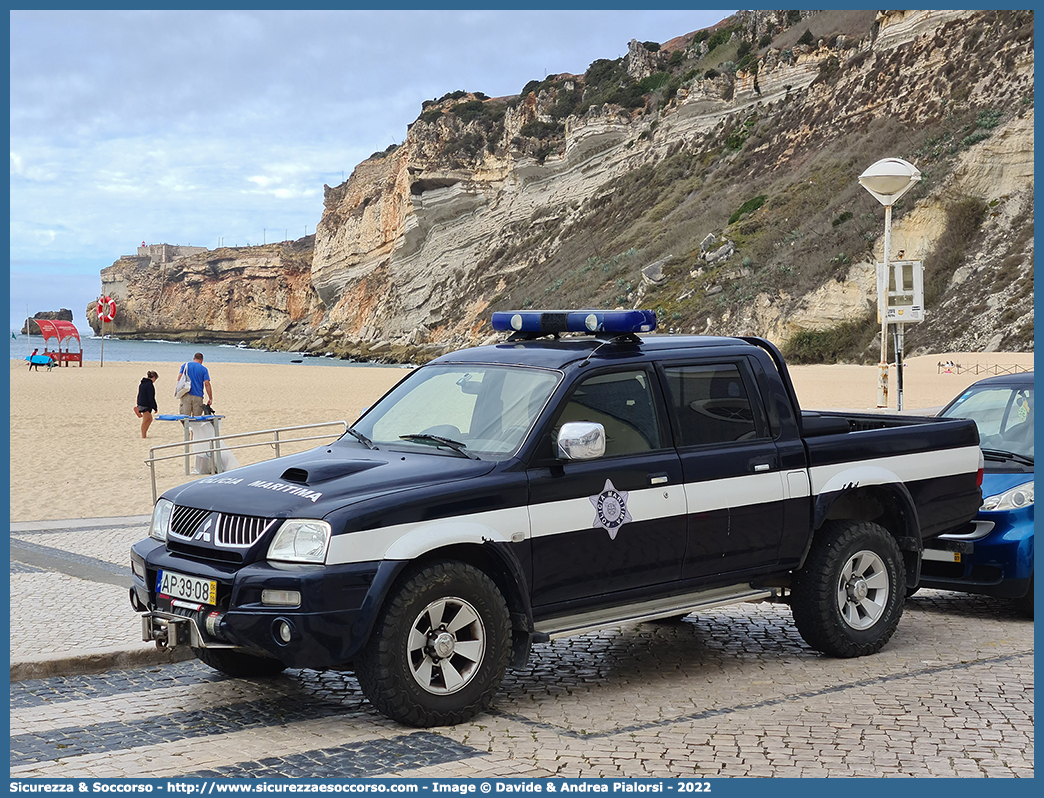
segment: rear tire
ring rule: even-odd
[[[206,649],[192,648],[193,652],[198,659],[207,665],[231,677],[240,678],[270,677],[280,674],[286,667],[283,663],[275,659],[248,654],[232,649]]]
[[[835,657],[857,657],[878,652],[893,635],[902,614],[906,591],[904,562],[896,541],[889,532],[879,525],[871,522],[829,521],[818,531],[805,564],[795,575],[791,602],[794,619],[801,636],[814,649]]]
[[[463,723],[488,708],[505,672],[511,648],[511,624],[507,604],[494,582],[478,568],[459,562],[439,562],[423,568],[407,578],[388,598],[378,617],[368,641],[356,663],[356,674],[366,698],[385,716],[416,728]]]

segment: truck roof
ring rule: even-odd
[[[496,344],[459,350],[437,358],[433,363],[495,363],[561,369],[573,362],[587,358],[618,358],[624,354],[633,358],[676,350],[711,349],[734,347],[757,349],[752,344],[739,338],[714,336],[670,335],[615,336],[604,335],[560,338],[539,338],[527,340],[511,340]]]

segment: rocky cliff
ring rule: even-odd
[[[123,298],[116,330],[185,337],[262,338],[272,347],[412,359],[488,337],[491,310],[530,306],[653,307],[664,330],[764,335],[780,343],[803,340],[815,357],[870,358],[875,350],[875,261],[882,257],[883,210],[855,181],[862,170],[882,157],[903,157],[920,167],[924,178],[893,211],[892,256],[925,261],[929,320],[908,329],[908,350],[1033,348],[1033,12],[888,11],[868,12],[751,11],[662,44],[632,41],[626,58],[593,62],[584,75],[558,75],[530,83],[515,97],[495,98],[460,91],[426,102],[402,145],[370,157],[342,185],[326,188],[324,212],[312,242],[209,252],[161,265],[125,257],[102,273],[104,290]]]
[[[161,254],[175,248],[164,245],[145,248],[145,254],[123,257],[101,272],[102,291],[117,300],[115,321],[106,325],[106,332],[129,338],[160,338],[173,340],[228,341],[254,340],[281,331],[293,321],[317,323],[322,319],[321,304],[311,283],[310,270],[315,237],[311,236],[295,241],[251,247],[204,250],[171,258]],[[94,302],[87,309],[88,320],[96,334],[101,331]]]

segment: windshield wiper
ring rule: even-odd
[[[449,448],[461,455],[469,459],[478,460],[478,457],[467,452],[465,444],[444,437],[428,434],[419,433],[415,434],[399,435],[399,437],[404,440],[413,441],[421,443],[430,443],[437,446],[444,446]]]
[[[353,427],[348,427],[347,432],[349,433],[369,449],[374,450],[378,450],[378,447],[367,437]]]
[[[1034,458],[1003,450],[989,449],[982,449],[983,455],[992,459],[1011,460],[1025,465],[1034,466]]]

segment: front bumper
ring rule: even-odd
[[[264,561],[243,565],[203,562],[168,552],[164,544],[150,538],[133,545],[131,554],[133,577],[130,599],[135,610],[143,614],[143,639],[154,641],[161,647],[185,645],[195,648],[236,648],[277,659],[288,667],[324,669],[347,666],[368,636],[383,587],[389,584],[397,570],[393,563],[365,563],[331,566],[283,564]],[[203,605],[177,600],[157,593],[157,574],[162,569],[218,582],[216,603]],[[302,599],[298,607],[275,606],[262,603],[261,592],[265,590],[298,591]]]
[[[1015,511],[981,512],[974,523],[975,529],[963,534],[948,534],[924,542],[920,586],[1007,598],[1019,598],[1027,593],[1033,571],[1034,542],[1033,527],[1033,510],[1032,506]]]

